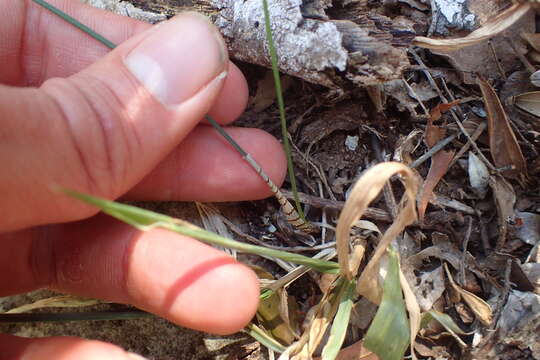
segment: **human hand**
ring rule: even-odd
[[[64,292],[131,304],[190,328],[221,334],[237,331],[251,319],[257,307],[259,291],[256,278],[252,271],[215,249],[189,238],[161,230],[142,232],[103,215],[95,215],[97,210],[51,190],[56,185],[111,199],[228,201],[263,198],[270,194],[264,183],[229,145],[212,129],[199,122],[207,112],[222,124],[230,124],[243,110],[247,100],[247,85],[241,73],[228,59],[225,47],[216,29],[199,15],[182,14],[156,27],[85,6],[71,0],[49,1],[121,46],[112,51],[29,0],[20,1],[0,0],[4,16],[0,26],[0,129],[0,191],[2,198],[0,205],[0,297],[44,287]],[[110,344],[73,338],[24,339],[0,334],[0,359],[129,359],[124,351]],[[282,183],[285,172],[284,158],[279,142],[261,130],[228,127],[228,131],[240,145],[254,156],[276,183]]]

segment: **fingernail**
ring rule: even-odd
[[[144,86],[150,92],[162,103],[167,106],[172,106],[180,104],[193,96],[227,69],[228,57],[226,47],[217,30],[204,16],[194,13],[183,13],[169,20],[150,34],[128,54],[124,61],[125,65],[130,71]]]

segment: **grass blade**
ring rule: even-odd
[[[305,265],[322,272],[338,273],[339,269],[339,265],[335,262],[311,258],[306,256],[244,243],[223,237],[198,227],[185,221],[160,214],[133,206],[119,203],[77,192],[70,190],[62,189],[65,193],[86,203],[98,207],[104,212],[137,228],[144,231],[157,227],[162,228],[195,238],[206,243],[223,246],[242,252],[279,258],[283,260],[298,264]]]
[[[422,321],[421,326],[422,328],[427,326],[429,322],[433,319],[437,320],[446,330],[462,335],[467,335],[454,321],[449,315],[434,310],[430,310],[422,315]]]
[[[353,280],[345,283],[342,291],[340,295],[340,303],[336,314],[333,321],[329,339],[322,352],[322,360],[334,360],[341,349],[346,334],[353,305],[353,300],[356,295],[355,291],[356,285],[356,281]]]
[[[274,351],[279,353],[283,353],[286,349],[286,348],[278,342],[262,329],[256,325],[251,323],[243,330],[247,333],[262,344],[268,348]]]
[[[298,194],[296,181],[294,173],[291,151],[288,137],[287,126],[285,114],[284,102],[282,94],[282,90],[278,67],[277,54],[274,43],[271,28],[270,17],[268,7],[268,0],[263,0],[263,7],[265,22],[265,28],[270,56],[273,75],[276,93],[276,97],[278,104],[284,149],[287,157],[287,161],[289,177],[293,194],[295,200],[296,208],[300,217],[303,221],[307,222],[304,215],[300,202]]]
[[[112,42],[88,27],[62,11],[47,2],[43,0],[32,0],[32,1],[50,11],[72,25],[78,28],[106,46],[111,49],[113,49],[117,46]]]
[[[388,265],[387,274],[383,286],[383,293],[381,303],[364,340],[365,347],[377,354],[381,360],[401,360],[410,342],[410,337],[409,322],[407,316],[405,304],[400,283],[399,270],[399,260],[395,251],[390,246],[387,253],[388,255]]]
[[[0,323],[39,322],[55,322],[78,321],[114,320],[125,320],[155,317],[153,314],[138,310],[129,310],[127,311],[109,311],[87,312],[36,313],[1,314],[0,315]]]

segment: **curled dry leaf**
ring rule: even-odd
[[[420,220],[423,220],[426,208],[433,194],[434,189],[441,179],[446,173],[453,159],[455,152],[453,151],[449,151],[441,150],[432,156],[430,168],[427,176],[423,184],[418,201],[418,211]],[[434,146],[445,136],[446,130],[439,126],[434,125],[433,122],[437,121],[442,115],[442,113],[448,110],[459,102],[457,100],[447,104],[439,104],[433,109],[431,111],[425,134],[425,141],[428,147],[430,148]]]
[[[402,199],[402,209],[394,222],[383,235],[371,259],[358,279],[357,292],[372,302],[379,305],[382,295],[382,290],[378,280],[379,266],[381,258],[392,240],[396,238],[406,226],[414,222],[416,218],[415,200],[418,188],[417,178],[412,170],[403,164],[395,162],[380,163],[369,169],[357,182],[354,186],[339,218],[336,233],[338,255],[342,274],[345,278],[350,279],[355,275],[356,271],[353,266],[357,264],[358,258],[353,261],[354,265],[349,263],[349,235],[352,227],[360,218],[369,204],[378,194],[382,189],[387,181],[395,174],[400,174],[405,188],[405,193]],[[420,310],[415,297],[400,270],[400,283],[405,296],[405,300],[410,319],[411,343],[414,344],[414,339],[418,331],[420,322]]]
[[[511,170],[504,171],[503,175],[511,177],[516,177],[520,175],[526,176],[526,163],[514,133],[511,127],[506,113],[494,89],[485,79],[478,77],[477,82],[480,87],[482,94],[488,117],[488,129],[491,155],[496,166],[500,168],[511,166]]]
[[[492,321],[492,310],[489,304],[487,304],[484,300],[473,294],[463,289],[455,283],[452,277],[448,268],[446,262],[444,265],[447,276],[451,285],[462,298],[469,307],[474,313],[477,318],[486,326],[490,326]]]
[[[333,282],[324,294],[319,303],[310,309],[306,317],[307,323],[306,329],[301,336],[300,339],[288,347],[285,353],[280,356],[280,359],[290,358],[292,360],[305,360],[312,359],[313,353],[318,347],[328,327],[331,323],[338,309],[339,301],[338,294],[342,287],[344,282],[339,279]]]
[[[522,32],[520,35],[532,48],[538,52],[540,52],[540,34],[536,33],[532,33]]]
[[[433,194],[435,187],[446,173],[452,160],[454,157],[455,151],[446,151],[442,150],[433,156],[428,174],[422,188],[418,203],[418,211],[420,220],[423,220],[427,206]]]
[[[370,202],[375,199],[387,181],[395,174],[400,174],[404,183],[406,203],[395,221],[383,235],[371,260],[360,277],[358,289],[362,289],[360,293],[375,303],[380,303],[381,291],[378,281],[378,265],[381,257],[390,243],[405,227],[416,220],[415,199],[418,187],[415,175],[409,168],[402,164],[395,162],[388,162],[375,165],[367,171],[355,184],[339,218],[336,233],[337,248],[340,267],[343,276],[348,279],[352,279],[353,275],[349,262],[349,236],[352,226],[360,219]]]
[[[410,339],[411,353],[413,360],[416,360],[416,356],[414,352],[416,335],[417,335],[420,329],[421,317],[421,311],[417,299],[405,277],[400,267],[399,274],[401,287],[404,295],[406,307],[408,312],[409,317],[410,335]]]
[[[525,3],[517,3],[512,6],[484,24],[483,26],[464,37],[452,39],[435,39],[421,36],[415,37],[413,44],[420,47],[438,50],[441,51],[452,51],[481,42],[500,33],[505,30],[517,21],[531,9],[531,4],[523,2]]]
[[[532,92],[528,92],[515,96],[511,97],[509,102],[515,106],[518,110],[530,115],[536,118],[540,119],[540,91],[534,91]],[[540,75],[538,80],[540,86]]]

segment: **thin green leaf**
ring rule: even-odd
[[[279,353],[283,353],[286,349],[286,348],[265,331],[254,324],[250,323],[244,331],[265,346],[270,349],[274,351]]]
[[[433,310],[428,311],[423,314],[422,313],[421,328],[426,327],[433,319],[437,320],[445,329],[451,332],[462,335],[468,334],[462,330],[454,321],[449,315]]]
[[[409,322],[407,316],[405,304],[400,283],[399,272],[399,261],[396,252],[390,247],[388,250],[388,263],[387,274],[383,286],[383,293],[381,303],[364,340],[365,347],[374,352],[382,360],[401,360],[410,342],[410,337]]]
[[[62,11],[47,2],[43,0],[32,0],[37,4],[41,6],[50,11],[56,15],[60,17],[67,22],[78,28],[106,46],[111,49],[113,49],[117,46],[112,42],[88,27]]]
[[[283,260],[298,264],[305,265],[322,272],[337,273],[339,270],[339,265],[334,262],[311,258],[306,256],[249,244],[226,238],[200,228],[185,221],[133,206],[112,201],[69,190],[63,189],[65,193],[84,202],[95,206],[99,208],[104,212],[137,228],[144,231],[157,227],[167,229],[188,236],[192,237],[204,242],[234,249],[241,252],[279,258]]]
[[[356,287],[356,281],[353,280],[348,282],[344,282],[344,285],[339,295],[339,299],[340,303],[336,314],[334,318],[329,338],[322,352],[322,360],[334,360],[337,356],[343,344],[348,326],[353,305],[353,301],[356,295],[355,291]]]
[[[285,110],[281,84],[278,66],[277,54],[273,39],[267,0],[263,0],[263,7],[265,22],[265,28],[270,56],[273,76],[275,85],[276,95],[280,117],[283,142],[284,149],[287,157],[287,161],[289,177],[294,198],[297,210],[301,218],[306,221],[300,202],[298,194],[292,159],[291,150],[288,137],[287,124],[285,114]]]
[[[262,290],[259,297],[260,300],[264,300],[268,298],[273,295],[275,291],[270,289],[265,289],[267,288],[263,289]]]
[[[0,314],[0,323],[39,322],[56,322],[79,321],[113,320],[125,320],[155,317],[153,314],[138,310],[131,310],[127,311],[111,311],[81,312],[41,313],[30,313],[8,314]]]

